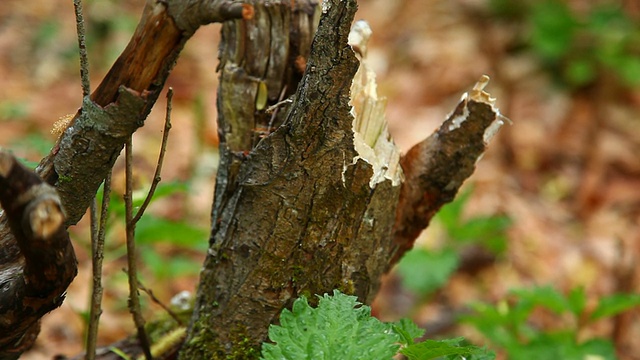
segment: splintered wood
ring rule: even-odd
[[[393,141],[388,132],[387,121],[385,116],[386,98],[378,96],[375,72],[371,68],[367,62],[367,44],[372,33],[368,24],[361,20],[354,24],[349,35],[349,43],[354,50],[360,62],[360,66],[354,77],[351,87],[351,102],[354,119],[353,127],[354,133],[354,146],[359,155],[353,158],[351,164],[355,164],[358,159],[363,159],[373,167],[373,175],[370,181],[370,187],[374,188],[376,184],[387,179],[391,180],[394,186],[399,185],[402,180],[402,170],[399,165],[400,151]],[[345,164],[345,171],[348,164]]]

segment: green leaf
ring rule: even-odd
[[[491,359],[495,359],[495,354],[487,349],[471,345],[467,346],[461,346],[460,342],[464,340],[463,338],[445,340],[426,340],[420,343],[412,345],[401,350],[401,352],[411,360],[424,360],[433,359],[445,356],[450,359],[461,359],[463,358],[468,360],[473,359],[478,360]]]
[[[575,342],[576,333],[572,331],[565,331],[563,332],[554,332],[540,333],[538,337],[527,343],[523,343],[508,347],[507,351],[510,360],[549,359],[576,360],[582,360],[591,358],[603,360],[616,360],[615,351],[610,341],[599,339],[593,339],[581,344]]]
[[[421,248],[415,248],[406,253],[399,263],[397,269],[403,280],[403,284],[409,289],[420,295],[426,295],[443,286],[457,267],[459,260],[458,256],[454,251],[448,250],[440,252],[434,252]]]
[[[596,67],[592,59],[588,57],[580,57],[569,61],[564,70],[564,75],[569,84],[577,86],[583,86],[588,84],[592,82],[596,79],[597,75]]]
[[[587,299],[584,287],[577,287],[572,289],[569,294],[567,298],[569,305],[570,311],[578,318],[583,312],[586,306]]]
[[[175,182],[160,182],[157,186],[154,192],[152,199],[150,203],[152,203],[160,199],[174,194],[183,193],[189,189],[187,183],[174,181]],[[134,208],[139,208],[143,203],[148,194],[149,188],[139,190],[135,191],[133,195],[133,200],[132,204]]]
[[[629,55],[625,55],[618,60],[619,66],[614,68],[617,74],[627,85],[635,87],[640,86],[640,60],[637,56]]]
[[[141,256],[144,262],[144,265],[150,269],[155,277],[159,279],[169,279],[186,275],[195,275],[199,273],[201,267],[200,263],[191,258],[181,255],[163,256],[151,248],[145,247],[141,252]]]
[[[460,317],[461,321],[472,325],[487,338],[499,346],[506,347],[511,344],[518,343],[518,335],[515,331],[526,319],[529,313],[521,306],[510,309],[506,301],[496,306],[492,306],[488,304],[480,303],[472,304],[473,313]]]
[[[544,286],[531,289],[522,289],[511,291],[515,294],[524,302],[529,302],[535,306],[540,306],[550,310],[557,314],[561,314],[564,312],[573,310],[572,309],[571,305],[567,299],[555,289],[549,286]]]
[[[577,22],[568,6],[563,2],[551,0],[537,2],[532,6],[531,13],[533,27],[531,35],[531,44],[535,51],[545,59],[551,61],[555,61],[570,53],[575,33],[578,27]]]
[[[598,305],[589,318],[593,320],[614,316],[636,307],[640,306],[640,294],[617,294],[601,298]]]
[[[449,231],[449,236],[454,240],[460,242],[469,242],[478,243],[483,245],[490,250],[496,253],[505,252],[507,240],[504,234],[505,230],[511,225],[511,220],[505,216],[493,216],[480,216],[472,218],[461,224],[456,228]]]
[[[142,245],[160,242],[164,242],[185,248],[200,250],[205,250],[208,245],[207,237],[208,231],[202,228],[194,226],[184,221],[180,221],[176,222],[157,217],[150,214],[145,214],[136,225],[136,230],[135,237],[137,242]]]
[[[470,198],[472,193],[472,187],[455,196],[457,197],[452,202],[445,205],[437,212],[436,217],[443,225],[448,234],[456,230],[460,226],[462,215],[463,210]]]
[[[418,338],[424,335],[425,330],[420,328],[412,321],[403,317],[400,321],[393,323],[393,330],[400,335],[401,339],[401,344],[406,345],[411,345],[414,343],[414,339]]]
[[[317,308],[312,308],[304,296],[295,301],[291,311],[284,309],[280,318],[281,325],[271,325],[269,329],[269,340],[275,343],[264,343],[262,349],[262,359],[266,360],[277,359],[281,360],[364,359],[378,360],[385,359],[391,359],[398,351],[401,338],[393,329],[393,325],[382,322],[370,315],[371,308],[358,302],[356,297],[345,295],[334,289],[333,296],[325,295],[321,297]]]

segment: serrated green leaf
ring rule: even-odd
[[[424,335],[425,330],[420,328],[412,321],[403,317],[400,321],[393,323],[393,328],[398,334],[401,338],[400,342],[404,345],[411,345],[414,343],[414,339],[418,338]]]
[[[636,307],[640,306],[640,294],[617,294],[601,298],[599,304],[593,312],[590,317],[591,320],[595,320],[616,315]]]
[[[382,322],[371,316],[370,308],[358,302],[356,297],[343,294],[336,290],[332,297],[326,294],[320,298],[318,308],[312,308],[304,296],[295,301],[291,311],[284,309],[281,315],[281,325],[272,325],[269,330],[269,339],[276,344],[264,343],[262,350],[262,359],[268,360],[275,359],[293,360],[318,359],[369,359],[373,360],[390,359],[398,352],[400,337],[393,329],[393,325]]]
[[[446,250],[439,252],[434,252],[420,248],[415,248],[406,253],[399,263],[397,269],[406,287],[420,295],[426,295],[436,290],[444,285],[457,267],[459,260],[458,256],[454,251]]]
[[[484,359],[495,359],[495,354],[487,349],[471,345],[467,346],[462,346],[458,343],[465,339],[461,338],[455,338],[457,339],[441,340],[426,340],[423,342],[412,345],[401,350],[401,353],[406,356],[411,360],[424,360],[433,359],[441,357],[457,356],[461,356],[467,359],[473,359],[477,360]]]

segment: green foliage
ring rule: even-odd
[[[53,145],[51,141],[43,135],[39,133],[30,133],[11,142],[10,147],[15,151],[21,153],[34,155],[34,157],[40,158],[48,154]],[[37,161],[30,161],[26,159],[20,158],[24,165],[32,169],[35,169],[39,162]],[[29,158],[33,158],[30,155]]]
[[[444,340],[426,340],[417,344],[402,349],[401,353],[409,358],[409,360],[422,360],[444,358],[444,359],[475,360],[488,360],[495,359],[495,354],[491,351],[485,348],[481,348],[471,345],[464,345],[464,338],[460,337],[459,338]]]
[[[313,359],[389,359],[399,351],[401,337],[393,329],[393,325],[382,322],[371,316],[370,308],[359,303],[356,297],[342,294],[336,290],[332,298],[326,294],[320,298],[318,308],[312,308],[304,296],[296,300],[291,311],[284,309],[280,317],[280,326],[272,325],[269,330],[269,339],[277,344],[264,343],[262,350],[263,359],[290,359],[294,360]]]
[[[529,359],[533,358],[550,359],[583,359],[590,355],[598,356],[602,359],[616,359],[613,345],[609,339],[593,338],[582,342],[578,340],[578,334],[581,329],[596,320],[617,315],[632,308],[640,306],[640,294],[618,294],[601,298],[596,308],[587,314],[587,297],[583,288],[575,288],[566,295],[549,286],[530,289],[514,290],[511,294],[510,302],[505,301],[495,306],[487,304],[474,304],[474,314],[463,317],[463,321],[472,325],[477,329],[496,346],[504,349],[508,354],[510,359]],[[559,319],[566,320],[560,329],[538,329],[530,324],[531,316],[536,309],[553,313]]]
[[[135,238],[139,248],[145,267],[150,270],[156,278],[163,279],[183,275],[191,275],[199,273],[200,265],[187,256],[183,255],[167,254],[158,251],[157,245],[167,244],[180,249],[202,251],[206,250],[208,243],[207,239],[208,233],[207,229],[198,226],[185,219],[176,221],[156,216],[147,211],[140,219],[136,225]],[[188,191],[188,184],[181,182],[160,182],[157,187],[151,200],[151,204],[160,199]],[[107,234],[109,235],[113,227],[113,222],[121,222],[125,215],[124,199],[113,193],[110,199],[110,219],[108,219]],[[134,214],[142,205],[148,193],[148,188],[133,192],[133,204]],[[102,191],[99,189],[97,196],[98,203],[102,202]]]
[[[11,120],[15,120],[23,118],[28,115],[28,102],[4,101],[0,101],[0,121]]]
[[[459,265],[459,252],[463,247],[471,245],[478,245],[496,254],[502,254],[506,249],[507,240],[504,233],[511,222],[509,218],[502,216],[479,216],[468,219],[464,219],[463,212],[473,190],[467,190],[456,198],[453,202],[442,207],[434,219],[443,226],[447,241],[441,250],[431,250],[423,248],[416,248],[406,253],[399,263],[397,269],[403,280],[403,285],[417,294],[425,296],[442,287],[448,282],[449,278]]]
[[[404,286],[417,294],[425,295],[429,294],[445,285],[458,266],[459,258],[456,252],[450,250],[438,251],[432,251],[422,248],[416,248],[406,253],[398,265],[397,270],[402,278]]]
[[[478,216],[467,219],[465,219],[463,212],[472,194],[473,189],[470,188],[458,195],[454,201],[442,207],[435,216],[435,220],[442,224],[446,233],[447,238],[452,241],[447,241],[449,247],[454,250],[458,250],[463,246],[471,244],[479,245],[497,254],[505,253],[507,241],[505,233],[506,229],[510,226],[511,221],[508,217],[499,215],[483,216]]]
[[[571,87],[588,86],[606,73],[613,74],[622,84],[635,87],[640,85],[640,25],[624,12],[623,6],[610,2],[591,6],[587,13],[579,14],[572,11],[566,1],[556,0],[535,1],[509,0],[493,0],[491,4],[496,15],[525,24],[523,28],[528,30],[528,34],[521,34],[524,47],[530,49],[539,56],[545,67],[564,83]]]
[[[411,360],[433,359],[437,358],[456,359],[456,355],[469,359],[494,359],[488,351],[469,345],[460,345],[462,338],[438,341],[432,340],[416,344],[413,340],[425,333],[409,320],[405,319],[395,323],[384,323],[371,316],[371,309],[357,301],[356,297],[343,294],[335,289],[333,296],[325,295],[320,297],[317,308],[311,307],[305,297],[298,298],[294,303],[291,311],[284,309],[280,317],[280,325],[272,325],[269,330],[269,338],[273,343],[264,343],[262,349],[262,360],[281,359],[289,360],[320,359],[376,360],[390,359],[397,354],[399,350]]]

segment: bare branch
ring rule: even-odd
[[[104,182],[103,189],[103,194],[98,227],[94,229],[94,223],[96,219],[95,211],[92,211],[92,239],[92,278],[93,282],[90,309],[89,325],[88,328],[86,352],[87,360],[95,358],[99,320],[102,312],[101,306],[103,289],[102,286],[102,264],[104,257],[104,245],[106,233],[106,227],[109,214],[109,208],[111,188],[111,173],[110,171]]]
[[[158,160],[150,189],[143,203],[132,220],[133,223],[137,223],[140,219],[151,201],[157,187],[157,186],[161,180],[161,172],[167,145],[169,133],[171,126],[171,118],[172,104],[173,90],[170,86],[167,93],[167,101],[165,119],[163,134]]]
[[[140,303],[138,290],[137,269],[137,257],[135,247],[135,227],[136,223],[133,220],[133,202],[132,198],[133,186],[133,177],[132,170],[133,164],[132,151],[132,140],[130,137],[125,145],[125,186],[126,188],[124,197],[125,207],[127,262],[127,271],[129,283],[129,300],[128,302],[129,310],[132,315],[137,331],[137,336],[145,356],[147,360],[152,360],[150,349],[150,342],[144,327],[145,322],[141,313]]]
[[[396,263],[406,251],[412,248],[415,240],[442,205],[451,201],[464,181],[472,174],[489,141],[508,118],[503,117],[495,106],[495,100],[483,91],[489,79],[485,74],[468,94],[464,94],[460,102],[448,118],[435,133],[409,150],[401,159],[401,165],[405,175],[396,215],[394,238],[397,248],[389,266]]]
[[[64,225],[65,216],[60,200],[54,188],[44,182],[36,175],[17,161],[13,155],[0,148],[0,203],[4,211],[0,253],[0,319],[0,359],[17,359],[22,352],[32,345],[39,330],[39,320],[43,315],[59,306],[63,301],[66,289],[77,272],[77,262]],[[16,242],[8,242],[7,223]],[[22,261],[13,260],[19,253],[22,257]]]

